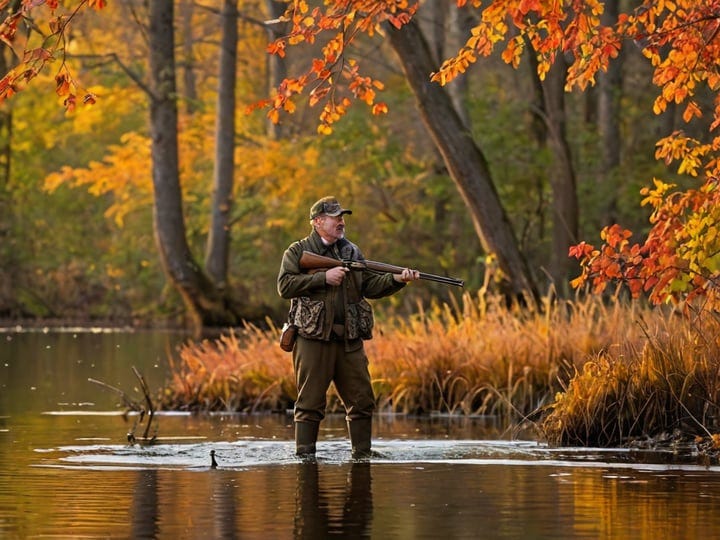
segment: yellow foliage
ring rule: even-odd
[[[43,188],[51,193],[63,185],[77,188],[82,186],[90,193],[98,197],[111,195],[110,202],[105,214],[108,219],[112,219],[118,227],[123,227],[126,215],[140,208],[152,207],[153,195],[151,160],[151,142],[146,136],[131,132],[122,135],[119,144],[110,146],[105,157],[99,161],[92,161],[85,167],[74,168],[65,166],[60,171],[50,174],[45,178]],[[208,136],[206,124],[200,118],[196,125],[189,125],[179,131],[181,183],[186,201],[191,201],[199,198],[192,193],[198,189],[206,193],[207,181],[201,165],[204,161],[208,162],[213,150],[207,146],[212,144],[212,138]],[[77,120],[90,129],[100,118],[92,116],[88,119]]]

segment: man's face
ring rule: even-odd
[[[323,215],[317,218],[317,230],[321,237],[331,244],[344,237],[345,227],[344,216],[342,215],[335,217]]]

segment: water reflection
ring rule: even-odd
[[[313,540],[336,535],[347,538],[368,538],[372,536],[373,504],[371,462],[359,462],[336,464],[301,461],[281,470],[266,471],[259,477],[235,470],[208,469],[202,478],[192,475],[179,482],[179,477],[163,470],[153,469],[134,471],[135,478],[130,509],[130,538],[158,538],[172,533],[195,538],[232,539],[269,531],[274,527],[275,533],[284,536],[289,530],[281,515],[273,515],[273,507],[277,502],[276,497],[283,498],[294,489],[294,511],[285,518],[292,518],[292,538]],[[273,476],[277,473],[270,489],[264,479],[266,475]],[[280,514],[282,506],[278,504],[274,510]]]
[[[317,462],[302,462],[293,455],[293,440],[270,441],[250,437],[240,441],[213,441],[145,446],[80,442],[74,445],[44,448],[21,442],[21,448],[6,447],[15,461],[0,467],[0,537],[48,536],[64,530],[68,536],[136,538],[321,538],[333,535],[350,538],[477,538],[479,530],[487,538],[623,538],[627,537],[692,538],[702,531],[720,532],[720,469],[694,465],[634,464],[618,461],[601,452],[561,454],[536,445],[497,441],[467,440],[444,441],[379,439],[376,447],[384,456],[367,462],[350,461],[348,441],[321,440]],[[55,422],[68,417],[41,416],[33,433],[47,433],[51,422],[59,439],[68,436],[70,426]],[[215,448],[219,467],[211,469],[209,455]],[[117,418],[101,417],[111,425]]]
[[[162,471],[154,468],[137,471],[130,509],[131,525],[130,538],[153,539],[170,533],[217,539],[233,539],[239,537],[238,532],[240,528],[237,522],[238,510],[236,500],[236,473],[225,471],[209,471],[209,478],[204,479],[187,477],[191,484],[179,483]],[[197,484],[193,490],[193,483]],[[178,512],[178,503],[181,507]]]
[[[296,503],[294,525],[294,539],[311,539],[324,538],[331,534],[341,535],[348,538],[361,538],[370,536],[373,512],[371,463],[364,461],[353,462],[349,469],[346,485],[338,486],[329,481],[323,482],[317,461],[309,460],[298,465],[297,470]]]
[[[119,415],[115,398],[87,381],[89,376],[126,389],[137,383],[129,366],[136,365],[156,388],[163,382],[169,337],[161,334],[0,335],[0,538],[62,537],[67,538],[321,538],[333,535],[351,538],[590,538],[720,538],[720,467],[692,463],[666,464],[664,455],[594,449],[552,449],[533,441],[508,440],[484,418],[377,416],[374,446],[384,457],[366,462],[352,462],[344,417],[327,417],[320,439],[317,462],[299,462],[295,455],[291,419],[283,415],[159,415],[160,437],[154,446],[128,445],[125,436],[127,426]],[[215,449],[219,468],[210,468],[210,451]]]
[[[236,529],[237,531],[236,517],[237,511],[235,501],[235,488],[228,475],[215,471],[213,474],[212,490],[214,503],[213,538],[232,539],[237,538]]]
[[[132,538],[156,538],[159,532],[158,515],[159,510],[158,499],[158,471],[154,469],[138,471],[134,491],[131,512],[132,534]]]

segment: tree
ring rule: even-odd
[[[196,332],[206,326],[224,326],[238,324],[238,320],[221,291],[213,284],[195,261],[187,242],[178,166],[178,113],[176,97],[176,86],[174,32],[174,0],[155,0],[150,2],[148,15],[149,25],[150,73],[152,81],[150,100],[150,124],[151,128],[154,198],[154,228],[161,261],[166,274],[181,295],[188,310],[188,316]]]
[[[230,61],[225,61],[221,81],[221,94],[218,155],[215,192],[217,196],[214,203],[219,210],[213,214],[212,230],[208,244],[208,263],[214,282],[195,261],[188,243],[180,181],[178,145],[178,93],[176,83],[174,4],[172,0],[149,3],[147,14],[147,30],[150,84],[146,83],[140,75],[122,62],[117,55],[112,55],[125,71],[146,93],[149,99],[153,196],[154,232],[161,263],[166,276],[183,300],[190,325],[197,333],[202,327],[235,325],[241,322],[240,306],[231,296],[226,284],[228,243],[227,230],[228,204],[232,185],[234,142],[234,76],[235,58],[234,49],[237,43],[237,11],[228,8],[231,25],[226,33],[235,45],[229,44]],[[0,83],[0,96],[9,97],[17,88],[18,81],[33,79],[55,55],[65,58],[62,46],[69,22],[82,7],[104,7],[100,1],[81,0],[70,13],[61,12],[58,5],[50,5],[49,38],[26,54],[26,61],[10,72]],[[79,87],[64,61],[56,77],[58,94],[64,97],[67,109],[74,108]],[[196,102],[194,83],[191,77],[186,79],[186,96],[191,103]],[[17,13],[22,17],[30,16],[29,6]],[[186,47],[184,53],[190,58],[192,52]],[[187,20],[191,13],[185,12],[183,21]],[[95,99],[88,93],[85,100]],[[138,22],[143,14],[136,12]],[[247,319],[253,319],[252,315],[245,314]]]
[[[230,225],[235,167],[235,124],[238,32],[237,25],[237,0],[224,0],[222,14],[220,14],[222,33],[220,48],[220,64],[219,68],[215,142],[216,147],[211,212],[211,220],[206,249],[205,266],[210,277],[220,292],[227,289]]]
[[[273,42],[285,33],[287,25],[282,19],[286,8],[284,4],[278,0],[265,0],[271,22],[263,26],[267,33],[269,42]],[[268,55],[267,65],[268,83],[268,93],[279,85],[287,76],[287,68],[285,59],[277,55]],[[268,121],[267,127],[269,135],[273,138],[278,139],[284,135],[281,123]]]
[[[590,282],[597,293],[613,281],[627,284],[635,297],[646,291],[653,302],[685,302],[685,307],[702,298],[701,307],[717,310],[720,306],[720,290],[717,286],[720,275],[720,238],[718,234],[718,181],[720,166],[717,156],[720,139],[711,132],[720,125],[720,99],[716,99],[709,128],[709,140],[703,141],[693,138],[678,130],[657,142],[656,157],[669,165],[679,161],[677,173],[695,177],[703,171],[705,179],[697,189],[675,190],[676,185],[655,179],[653,187],[643,188],[643,204],[652,207],[650,232],[643,242],[631,243],[632,233],[616,224],[604,228],[600,236],[605,243],[598,249],[583,242],[569,251],[581,261],[582,273],[573,283],[576,287]],[[566,12],[558,11],[558,3],[524,2],[512,14],[512,21],[533,44],[540,57],[539,73],[544,76],[560,53],[571,53],[573,61],[568,73],[566,89],[594,84],[598,72],[608,70],[610,62],[617,57],[624,41],[635,42],[654,67],[654,82],[661,90],[655,101],[653,111],[660,115],[670,106],[684,104],[683,119],[688,125],[704,115],[694,97],[703,85],[716,96],[720,90],[720,1],[679,0],[675,2],[644,2],[629,13],[619,13],[615,24],[603,24],[599,18],[605,5],[597,0],[574,3]],[[447,62],[435,77],[442,82],[463,71],[477,54],[486,54],[507,28],[503,21],[507,14],[498,2],[497,12],[488,7],[483,13],[483,20],[459,54]],[[523,51],[523,42],[512,38],[502,56],[516,66]]]
[[[349,99],[340,95],[336,81],[344,79],[353,97],[370,105],[374,115],[387,112],[386,104],[376,102],[376,90],[383,88],[382,83],[362,74],[356,62],[345,57],[345,51],[360,33],[372,35],[381,32],[387,36],[390,44],[399,57],[408,82],[415,96],[425,126],[430,134],[471,214],[477,234],[487,253],[496,260],[499,271],[495,277],[506,294],[514,299],[537,299],[538,295],[534,279],[520,250],[509,220],[497,194],[485,156],[472,138],[447,93],[429,80],[429,76],[437,67],[427,41],[413,18],[418,6],[404,1],[398,2],[364,1],[331,3],[323,13],[319,8],[310,13],[308,5],[302,0],[289,6],[286,17],[294,23],[289,35],[274,42],[269,51],[284,57],[287,45],[302,42],[313,43],[317,35],[327,29],[336,32],[323,47],[321,57],[314,59],[311,67],[304,75],[286,79],[280,86],[274,100],[263,103],[270,106],[269,117],[278,122],[281,110],[292,113],[295,109],[295,96],[310,87],[310,105],[323,103],[318,131],[325,134],[332,133],[332,126],[345,112],[351,103]]]
[[[445,85],[461,74],[480,56],[491,55],[497,43],[505,42],[502,58],[516,68],[526,50],[536,55],[539,78],[544,81],[561,55],[571,56],[564,87],[585,89],[619,54],[623,41],[630,40],[637,44],[655,68],[654,82],[662,89],[653,108],[658,115],[674,104],[685,104],[683,118],[687,124],[704,115],[694,96],[702,84],[716,95],[720,89],[719,59],[720,55],[720,1],[681,0],[670,2],[643,1],[634,11],[618,14],[616,23],[608,26],[600,21],[605,6],[600,0],[566,3],[532,0],[516,3],[458,0],[457,6],[471,5],[480,11],[479,21],[464,46],[432,75],[431,80]],[[720,241],[717,205],[720,136],[701,141],[678,131],[658,141],[656,156],[668,164],[679,162],[678,173],[694,176],[703,171],[706,179],[699,189],[672,192],[673,185],[657,180],[654,188],[646,188],[644,204],[652,204],[651,231],[644,243],[629,244],[631,233],[613,225],[602,232],[605,243],[600,250],[582,243],[570,251],[580,259],[584,271],[574,283],[575,287],[592,280],[596,290],[602,290],[610,279],[628,282],[634,295],[649,290],[654,301],[705,297],[706,306],[719,307],[720,290],[715,286],[720,275]],[[323,54],[303,76],[287,80],[271,103],[271,116],[294,109],[293,98],[310,85],[314,88],[309,103],[323,102],[319,131],[328,133],[350,104],[349,99],[338,99],[334,81],[343,76],[353,96],[371,105],[375,113],[385,112],[385,105],[374,100],[379,83],[361,75],[356,64],[344,60],[343,53],[357,33],[377,34],[385,20],[397,28],[409,27],[419,5],[405,1],[389,2],[363,0],[333,2],[324,12],[319,9],[310,12],[306,2],[299,0],[291,5],[287,16],[295,24],[288,40],[277,41],[269,50],[284,55],[286,43],[314,42],[321,28],[336,32],[323,49]],[[716,99],[709,130],[720,126],[720,99]],[[421,91],[432,92],[427,84]]]
[[[560,53],[569,60],[565,88],[585,90],[617,58],[624,42],[636,43],[654,67],[654,82],[661,89],[653,107],[656,115],[677,106],[688,127],[706,122],[706,136],[676,131],[657,141],[656,157],[670,165],[677,164],[677,175],[704,178],[697,188],[681,191],[670,182],[659,180],[644,190],[644,203],[652,208],[649,235],[641,242],[631,243],[631,233],[615,225],[603,230],[601,249],[581,243],[571,251],[582,263],[583,273],[574,284],[592,283],[598,291],[615,279],[630,285],[634,295],[646,291],[654,301],[705,299],[705,306],[717,307],[718,252],[717,179],[720,175],[717,154],[720,142],[713,132],[720,124],[720,98],[704,110],[695,97],[702,87],[715,96],[720,89],[720,77],[718,73],[720,0],[680,0],[660,2],[645,1],[630,12],[619,13],[614,23],[603,23],[604,3],[598,0],[565,3],[530,0],[514,3],[474,0],[457,0],[458,7],[471,6],[478,14],[478,20],[463,48],[432,74],[426,74],[432,81],[446,85],[481,57],[494,53],[497,44],[504,44],[502,58],[516,68],[527,51],[536,57],[538,77],[544,81]],[[287,78],[269,103],[271,119],[278,119],[281,111],[294,112],[298,96],[308,90],[310,105],[321,104],[318,132],[329,133],[355,99],[367,103],[375,114],[385,114],[387,106],[376,99],[382,83],[364,75],[357,63],[345,54],[347,48],[359,35],[386,35],[388,24],[400,29],[411,22],[420,4],[406,0],[337,0],[311,10],[304,0],[290,2],[286,18],[293,26],[287,38],[274,41],[269,51],[283,56],[289,44],[314,41],[324,31],[332,33],[321,47],[321,54],[301,76]],[[29,49],[24,62],[0,81],[0,100],[21,89],[59,48],[56,44]],[[57,74],[58,93],[66,97],[66,106],[74,106],[76,85],[62,65]],[[58,19],[49,36],[61,39],[68,19]],[[13,40],[14,19],[10,18],[3,37]],[[98,7],[103,2],[86,0],[76,5]],[[24,5],[25,13],[38,8],[38,2]]]
[[[607,71],[598,73],[597,119],[599,132],[602,139],[602,158],[598,181],[607,184],[617,184],[618,168],[621,163],[621,144],[622,140],[620,126],[621,117],[622,77],[622,69],[625,57],[623,46],[615,60],[608,65]],[[613,25],[617,22],[619,13],[619,0],[605,0],[605,9],[601,19],[602,24],[608,27]],[[613,194],[609,199],[604,210],[606,224],[611,224],[616,221],[615,216],[617,212],[617,195]],[[609,191],[615,193],[614,189]]]
[[[182,62],[181,62],[185,109],[188,114],[193,114],[197,107],[199,100],[197,90],[197,79],[194,54],[193,50],[194,46],[194,30],[193,23],[194,3],[190,0],[180,0],[179,4],[181,35]]]
[[[644,187],[642,204],[651,207],[650,229],[643,241],[632,241],[632,232],[616,224],[605,227],[601,233],[602,244],[598,249],[582,241],[569,252],[581,261],[582,273],[573,283],[577,287],[589,284],[594,292],[600,293],[611,283],[625,284],[635,298],[646,292],[653,303],[675,303],[686,309],[695,308],[717,311],[720,307],[720,235],[720,189],[719,136],[712,134],[720,124],[720,100],[716,97],[705,141],[689,136],[682,130],[677,130],[657,142],[656,157],[669,165],[677,164],[677,174],[702,179],[697,187],[682,190],[674,183],[655,178],[652,186]],[[704,86],[717,97],[720,90],[720,1],[694,2],[686,0],[667,4],[646,2],[632,14],[620,14],[616,28],[604,30],[607,43],[618,43],[624,39],[633,39],[654,67],[654,83],[661,88],[653,107],[655,114],[661,114],[670,106],[685,105],[682,117],[687,126],[702,120],[704,114],[695,98]]]
[[[11,109],[3,106],[0,110],[0,216],[0,237],[5,236],[10,227],[9,219],[11,214],[8,210],[7,191],[7,186],[9,185],[11,169],[12,115]],[[16,12],[20,4],[20,0],[15,0],[7,5],[4,10],[0,11],[0,19],[3,24]],[[11,51],[8,49],[3,49],[0,53],[0,73],[7,73],[12,63]]]
[[[553,253],[550,270],[550,275],[557,288],[561,289],[570,275],[570,261],[566,255],[568,248],[578,241],[578,220],[579,222],[576,180],[570,148],[567,138],[564,83],[567,73],[567,65],[563,55],[558,55],[543,81],[539,81],[543,99],[543,120],[546,125],[547,142],[552,152],[553,159],[550,171],[550,184],[552,189],[553,225],[552,239]]]
[[[400,59],[407,79],[415,95],[422,118],[465,202],[470,210],[476,231],[486,252],[496,255],[505,283],[504,291],[514,298],[520,298],[528,294],[536,300],[537,293],[532,276],[520,251],[510,223],[494,186],[485,156],[469,134],[449,95],[439,86],[431,83],[427,76],[434,68],[429,48],[419,28],[414,21],[408,21],[401,29],[387,28],[390,43]]]

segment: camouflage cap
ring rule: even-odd
[[[327,196],[322,198],[313,204],[310,211],[310,220],[321,215],[325,215],[334,217],[346,214],[352,214],[352,211],[348,209],[343,209],[340,204],[334,196]]]

